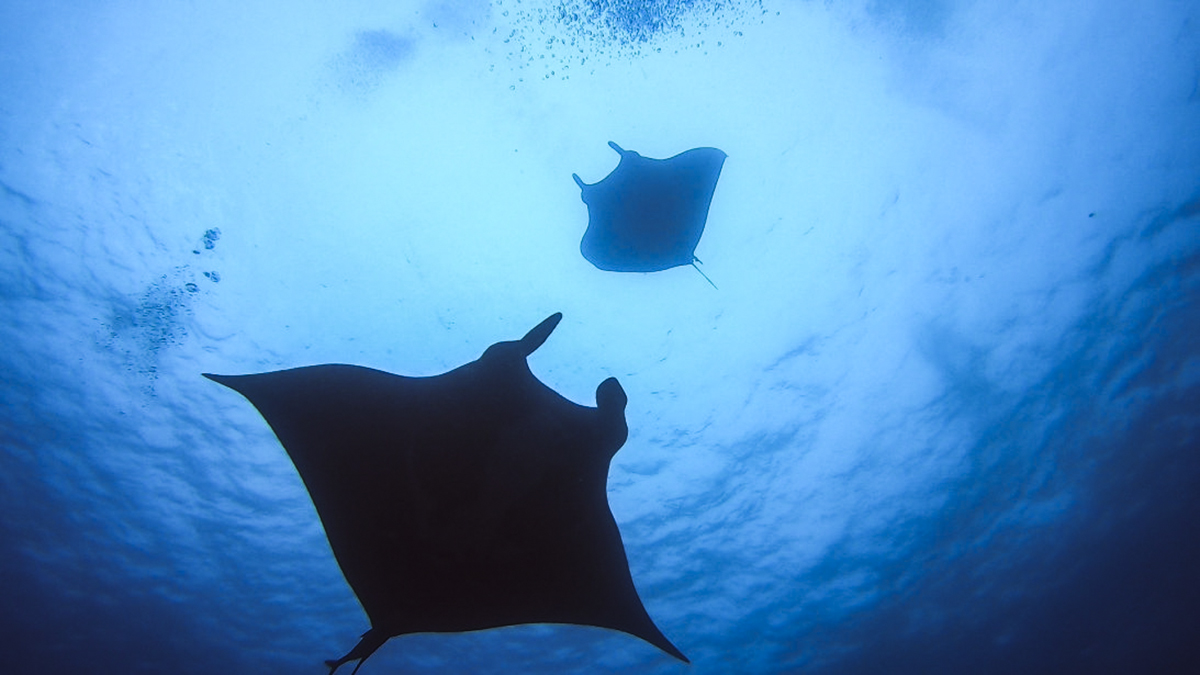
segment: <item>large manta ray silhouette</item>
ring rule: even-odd
[[[596,389],[596,409],[574,404],[539,381],[530,371],[526,358],[543,344],[562,318],[556,312],[517,341],[493,343],[478,360],[435,377],[406,377],[353,365],[322,365],[242,376],[204,375],[244,395],[265,418],[292,460],[310,494],[339,565],[370,619],[370,628],[344,657],[326,662],[332,673],[348,661],[358,660],[354,673],[390,637],[417,632],[460,632],[527,623],[562,623],[603,627],[629,633],[686,662],[686,657],[660,632],[647,613],[634,587],[621,537],[607,501],[606,484],[610,461],[627,439],[626,395],[616,378],[605,379]]]
[[[629,151],[610,141],[608,145],[621,155],[618,166],[606,177],[597,183],[587,185],[576,173],[572,175],[588,208],[589,222],[581,243],[581,254],[600,270],[624,272],[652,272],[690,264],[712,284],[695,264],[698,260],[694,253],[704,230],[712,197],[727,154],[716,148],[694,148],[667,159],[647,158],[633,151]]]

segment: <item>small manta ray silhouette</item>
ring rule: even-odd
[[[686,663],[688,659],[655,627],[634,587],[620,533],[607,502],[606,484],[610,461],[627,439],[626,394],[614,377],[597,386],[595,409],[573,403],[537,380],[526,360],[549,336],[563,316],[556,312],[518,340],[492,344],[478,360],[434,377],[406,377],[354,365],[320,365],[252,375],[204,375],[244,395],[265,418],[295,465],[313,501],[337,561],[372,624],[346,656],[326,662],[332,673],[347,662],[358,660],[353,673],[390,637],[417,632],[461,632],[528,623],[578,624],[618,630],[636,636]]]
[[[696,265],[699,260],[694,253],[704,230],[712,198],[726,155],[723,151],[711,147],[691,149],[668,159],[651,159],[623,149],[611,140],[608,145],[621,155],[618,165],[609,175],[597,183],[587,184],[576,174],[571,174],[589,211],[589,222],[581,243],[581,254],[600,270],[624,272],[653,272],[690,264],[716,289],[715,285]]]

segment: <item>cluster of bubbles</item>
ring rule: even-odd
[[[677,53],[684,50],[718,48],[727,40],[742,37],[742,28],[752,21],[761,23],[767,11],[760,0],[494,0],[492,7],[500,50],[508,63],[518,71],[532,71],[519,78],[568,79],[573,67],[577,70],[657,53]]]
[[[201,290],[197,276],[190,265],[185,264],[174,267],[149,284],[137,299],[136,304],[116,309],[104,327],[107,331],[104,342],[106,347],[124,355],[127,368],[153,380],[157,377],[157,358],[162,350],[182,344],[188,335],[187,318],[191,313],[192,297]],[[206,230],[194,249],[193,254],[200,255],[214,248],[221,235],[219,228]],[[213,283],[220,282],[220,273],[214,270],[202,271],[203,278]]]
[[[133,326],[137,331],[144,352],[153,354],[167,347],[178,345],[187,334],[186,327],[181,324],[182,317],[189,312],[190,294],[199,291],[194,282],[188,282],[180,286],[179,281],[187,277],[188,270],[186,266],[173,268],[170,273],[161,275],[159,279],[149,285],[142,295],[133,315]]]

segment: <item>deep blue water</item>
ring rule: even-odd
[[[456,367],[559,310],[566,318],[529,365],[547,385],[589,406],[598,382],[615,375],[629,394],[630,438],[611,465],[609,495],[639,591],[656,623],[694,662],[686,667],[634,638],[593,628],[541,626],[392,639],[360,673],[1200,673],[1200,108],[1200,6],[1184,0],[960,2],[949,0],[586,2],[71,2],[0,2],[0,644],[8,673],[322,673],[369,625],[331,554],[305,489],[269,428],[242,398],[200,377],[339,361],[422,376]],[[707,145],[729,154],[697,254],[719,291],[686,266],[649,275],[599,272],[578,254],[588,214],[570,174],[597,181],[617,163],[608,140],[656,158]]]

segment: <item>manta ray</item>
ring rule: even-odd
[[[624,631],[687,663],[687,658],[653,623],[634,586],[620,532],[608,505],[606,486],[610,461],[627,439],[626,394],[616,378],[605,379],[596,389],[596,408],[574,404],[535,378],[526,361],[562,320],[556,312],[517,340],[494,343],[475,361],[435,377],[409,377],[353,365],[318,365],[250,375],[204,375],[242,394],[258,409],[292,460],[311,497],[339,566],[370,620],[370,627],[346,655],[326,662],[332,673],[345,663],[357,660],[353,673],[389,638],[414,632],[461,632],[530,623],[576,624]]]
[[[621,156],[617,167],[599,183],[587,184],[576,174],[572,175],[588,208],[589,220],[580,248],[583,257],[601,270],[623,272],[653,272],[690,264],[712,285],[712,281],[696,266],[695,250],[704,231],[712,199],[726,155],[722,150],[709,147],[691,149],[667,159],[653,159],[625,149],[610,141],[608,145]]]

